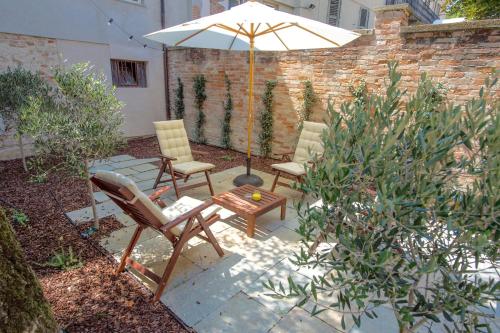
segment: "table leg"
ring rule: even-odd
[[[248,216],[247,219],[247,236],[249,237],[253,237],[255,232],[256,217],[254,216]]]
[[[281,207],[281,220],[284,220],[286,216],[286,202],[282,204]]]

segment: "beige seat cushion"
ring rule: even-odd
[[[183,214],[184,214],[203,204],[203,201],[186,196],[183,196],[173,204],[168,207],[163,209],[162,213],[167,219],[171,221]],[[213,205],[202,211],[201,215],[205,219],[212,217],[221,207]],[[179,236],[185,228],[187,220],[170,229],[170,230],[174,235]],[[195,220],[193,227],[197,224],[197,220]]]
[[[134,194],[135,198],[145,205],[151,212],[162,224],[166,224],[173,220],[179,216],[190,211],[203,203],[204,202],[187,196],[182,197],[169,207],[162,209],[148,198],[136,185],[134,181],[129,178],[117,173],[109,171],[99,171],[94,175],[97,178],[120,187],[124,187],[128,189]],[[220,208],[219,206],[213,205],[202,211],[202,216],[207,219],[215,214]],[[179,236],[184,229],[187,221],[186,220],[170,230],[174,235]]]
[[[161,152],[163,155],[176,158],[173,164],[188,162],[193,161],[193,157],[191,151],[186,131],[182,119],[178,120],[160,121],[153,123],[155,128],[156,133]]]
[[[305,169],[303,164],[294,162],[288,162],[284,163],[272,164],[271,167],[276,170],[283,171],[283,172],[297,176],[300,176],[305,174]]]
[[[327,128],[327,125],[323,123],[319,123],[311,122],[304,121],[303,126],[295,152],[294,157],[292,161],[301,164],[311,160],[311,154],[315,154],[319,155],[323,153],[324,149],[322,145],[321,136],[323,130]]]
[[[215,168],[215,165],[209,163],[194,161],[190,161],[192,162],[186,162],[174,164],[173,167],[174,171],[184,174],[188,174],[187,175],[199,172],[211,170],[211,169]]]

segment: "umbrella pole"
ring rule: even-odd
[[[249,40],[250,44],[249,51],[249,79],[248,110],[247,131],[248,129],[247,138],[247,143],[246,174],[240,175],[233,180],[233,184],[237,186],[241,186],[247,184],[253,185],[257,187],[263,185],[263,180],[259,176],[251,174],[251,144],[253,127],[254,117],[253,107],[254,69],[254,25],[255,24],[251,23]]]

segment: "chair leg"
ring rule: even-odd
[[[214,236],[206,222],[200,214],[197,218],[200,225],[207,236],[210,242],[220,257],[224,257],[224,253],[218,242]],[[217,216],[212,217],[212,219],[217,219],[219,218],[218,214]]]
[[[210,192],[212,196],[214,195],[214,191],[212,186],[208,171],[205,171],[205,174],[209,188]]]
[[[161,167],[160,167],[158,175],[153,186],[153,189],[156,189],[167,166],[167,162],[165,161],[163,161]]]
[[[164,272],[157,287],[153,300],[154,302],[159,300],[167,284],[169,278],[173,270],[178,259],[185,244],[189,238],[189,232],[183,232],[180,237],[178,241],[174,246],[174,250],[168,262]],[[186,222],[185,230],[191,230],[194,221],[192,217]]]
[[[278,170],[274,180],[270,191],[273,192],[274,192],[276,186],[280,175],[280,171]]]
[[[177,185],[176,176],[174,171],[173,168],[171,161],[169,160],[168,162],[167,160],[168,166],[172,180],[172,181],[175,191],[177,199],[181,198],[180,197],[180,192]]]
[[[143,227],[139,225],[136,229],[132,237],[130,242],[123,255],[119,266],[116,271],[116,274],[123,272],[124,268],[125,268],[127,259],[130,255],[138,240],[144,228]]]

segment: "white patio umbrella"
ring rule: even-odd
[[[254,65],[254,51],[282,51],[339,47],[346,44],[359,37],[357,33],[312,20],[282,12],[254,1],[248,1],[227,11],[212,15],[148,34],[146,38],[171,46],[176,46],[196,48],[205,48],[240,51],[249,51],[249,68],[248,113],[247,128],[248,132],[247,155],[247,173],[236,177],[234,181],[235,185],[252,184],[256,186],[262,185],[262,178],[250,174],[251,158],[251,146],[253,122],[253,87]]]

